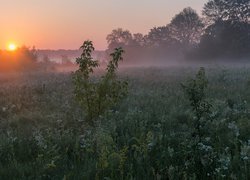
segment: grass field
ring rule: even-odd
[[[195,125],[195,116],[188,98],[181,85],[189,79],[194,78],[199,68],[181,67],[161,68],[157,67],[145,68],[128,68],[120,70],[119,77],[129,81],[129,95],[119,106],[111,109],[97,120],[94,127],[88,126],[85,122],[84,113],[74,99],[73,88],[71,73],[52,73],[0,74],[0,179],[122,179],[250,179],[250,67],[221,67],[206,67],[206,75],[209,82],[206,92],[206,101],[211,104],[211,112],[202,119],[204,123],[201,129],[202,138],[198,141],[194,135]]]

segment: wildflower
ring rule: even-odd
[[[2,111],[5,112],[6,112],[7,108],[6,107],[2,107]]]
[[[233,130],[234,133],[237,138],[240,134],[239,131],[239,129],[235,123],[236,122],[231,122],[233,123],[229,123],[228,126],[229,129]]]

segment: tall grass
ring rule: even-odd
[[[120,70],[119,79],[128,79],[129,91],[128,97],[118,106],[108,111],[100,117],[94,126],[88,126],[82,110],[74,100],[73,93],[74,88],[71,81],[71,73],[45,74],[35,74],[11,79],[1,76],[0,95],[0,179],[249,179],[250,159],[250,114],[249,110],[250,94],[248,90],[250,83],[250,68],[206,68],[206,76],[208,80],[206,91],[206,99],[212,106],[207,116],[208,120],[202,132],[202,140],[196,144],[194,133],[195,129],[195,113],[186,94],[181,85],[191,78],[195,78],[198,68],[132,68]]]

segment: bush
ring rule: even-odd
[[[92,58],[91,54],[94,49],[93,45],[91,41],[85,41],[81,47],[83,51],[80,57],[76,59],[77,64],[79,65],[79,69],[75,72],[73,76],[73,80],[75,88],[75,95],[77,100],[80,104],[86,114],[87,120],[89,124],[93,125],[95,119],[96,119],[101,115],[116,105],[123,98],[127,95],[127,85],[128,85],[127,81],[122,81],[118,80],[116,73],[118,66],[119,61],[123,60],[122,55],[124,52],[122,48],[116,48],[113,53],[110,54],[111,58],[108,65],[106,69],[106,74],[98,81],[96,81],[90,77],[93,73],[95,68],[99,65],[98,61]]]

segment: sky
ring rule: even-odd
[[[106,37],[112,30],[120,27],[124,29],[128,30],[132,33],[139,33],[147,34],[151,28],[168,24],[174,15],[178,13],[185,7],[191,7],[200,13],[204,4],[208,0],[121,0],[0,0],[0,49],[5,49],[9,43],[14,43],[20,46],[24,45],[30,47],[34,46],[38,49],[78,49],[84,41],[88,39],[93,41],[96,49],[103,50],[107,47]]]

